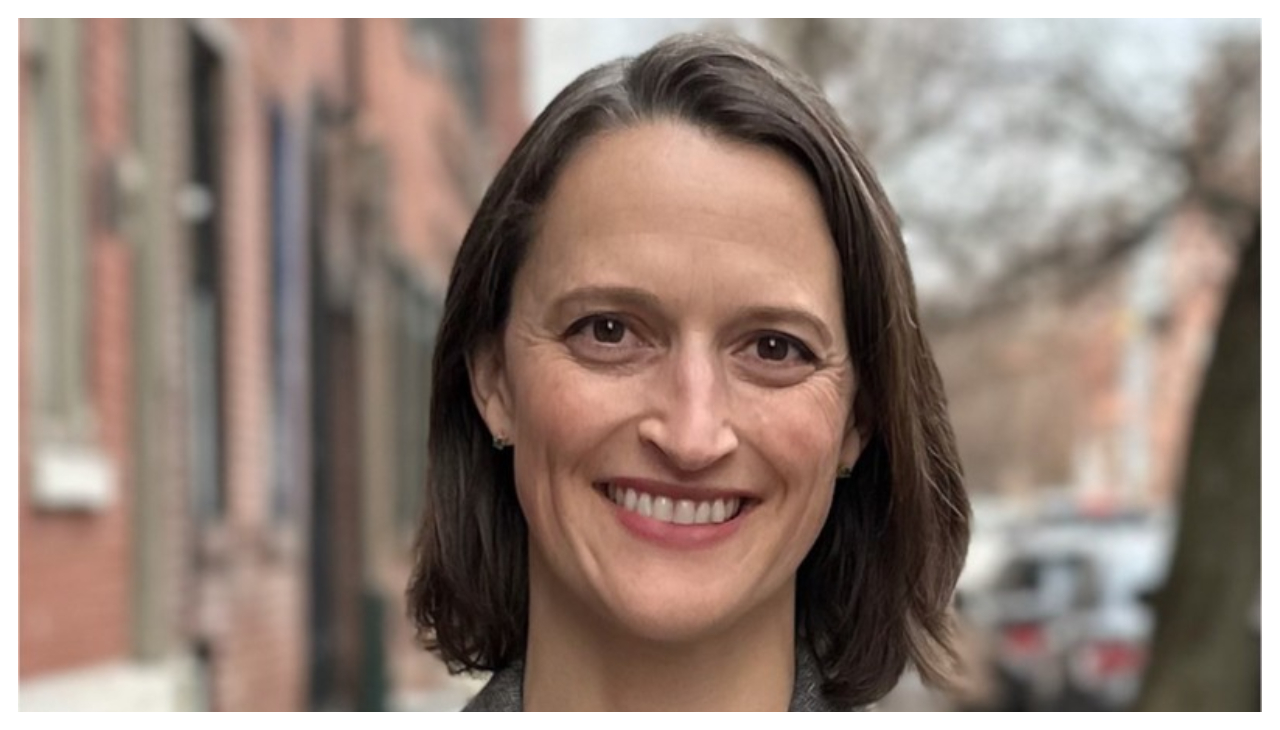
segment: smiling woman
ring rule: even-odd
[[[872,173],[819,91],[771,58],[738,40],[681,35],[638,57],[599,66],[568,86],[533,124],[485,196],[456,261],[435,356],[426,507],[409,599],[422,639],[454,669],[496,671],[469,709],[854,709],[882,697],[911,661],[930,680],[944,681],[950,648],[948,606],[967,544],[969,515],[938,375],[916,323],[914,293],[895,217]]]

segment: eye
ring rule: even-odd
[[[628,326],[620,316],[606,314],[593,314],[578,320],[571,325],[565,334],[569,338],[585,338],[593,344],[616,345],[622,343],[630,332]]]
[[[759,338],[756,342],[756,348],[757,354],[760,358],[765,360],[782,361],[786,359],[791,349],[791,343],[778,336],[769,335]]]
[[[752,333],[735,354],[743,375],[750,380],[767,387],[781,388],[797,384],[809,377],[816,370],[819,359],[810,348],[797,338],[775,331]]]
[[[586,361],[605,363],[617,363],[629,361],[647,348],[646,342],[628,322],[621,316],[613,314],[592,314],[578,320],[572,324],[565,334],[565,341],[570,350]]]
[[[609,344],[621,343],[626,333],[626,325],[616,318],[605,316],[594,317],[591,324],[592,335],[597,342]]]
[[[792,362],[797,358],[803,362],[809,363],[814,361],[815,357],[811,350],[793,338],[775,333],[767,333],[757,338],[755,342],[755,353],[758,358],[765,361],[780,363]]]

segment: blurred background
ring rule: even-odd
[[[1260,21],[1053,21],[268,19],[20,20],[20,709],[457,710],[483,679],[454,679],[414,644],[403,601],[422,486],[430,357],[451,261],[485,186],[533,117],[571,79],[594,63],[641,51],[671,32],[705,29],[741,34],[804,70],[821,83],[874,165],[903,219],[928,335],[943,374],[975,512],[974,538],[958,594],[962,679],[951,692],[928,690],[909,672],[882,709],[1246,709],[1260,707]]]

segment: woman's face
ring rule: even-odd
[[[535,238],[514,283],[510,315],[499,347],[484,351],[472,361],[474,397],[491,430],[514,443],[515,485],[529,528],[532,601],[584,609],[616,629],[657,641],[691,640],[730,628],[748,616],[791,616],[796,572],[827,518],[838,466],[852,464],[862,446],[850,416],[856,387],[843,319],[838,261],[815,188],[799,167],[771,149],[718,139],[680,122],[655,122],[593,137],[569,160],[542,211]]]

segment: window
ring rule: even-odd
[[[298,282],[297,259],[293,254],[297,244],[297,203],[293,165],[298,164],[283,111],[273,105],[268,114],[268,131],[270,143],[269,187],[271,207],[269,238],[270,244],[271,368],[273,461],[270,509],[272,520],[284,522],[289,517],[292,485],[295,479],[296,455],[296,429],[290,427],[290,415],[297,412],[297,404],[290,387],[290,373],[296,371],[296,354],[291,335],[301,325],[290,321],[295,308],[291,303],[296,297]]]
[[[31,370],[38,399],[41,436],[64,442],[85,442],[90,435],[87,310],[88,268],[85,141],[82,80],[82,30],[78,20],[38,19],[26,26],[33,33],[30,85],[32,100],[26,126],[30,173],[28,192],[31,203],[35,271],[34,284],[34,362]]]
[[[427,66],[441,70],[450,77],[463,99],[471,119],[476,122],[484,116],[484,63],[482,47],[484,29],[482,20],[465,18],[417,18],[411,20],[409,28],[412,44],[418,56]]]
[[[222,65],[217,52],[197,31],[188,32],[189,74],[188,106],[190,177],[184,196],[184,213],[191,231],[191,279],[189,289],[188,331],[190,360],[192,451],[192,509],[201,524],[219,522],[226,512],[224,407],[222,358],[224,345],[222,335],[224,311],[221,256],[222,217],[218,193],[221,183],[223,106],[220,91],[223,79]]]
[[[97,446],[89,379],[89,294],[91,290],[88,226],[85,106],[83,83],[83,27],[79,21],[64,19],[23,20],[25,65],[29,92],[23,121],[25,172],[23,195],[28,202],[32,264],[32,355],[27,365],[35,398],[36,446],[30,494],[33,504],[42,509],[98,510],[108,505],[113,495],[114,474],[110,461]]]
[[[395,310],[396,412],[396,504],[400,530],[411,538],[416,531],[421,514],[427,466],[427,443],[432,362],[436,333],[442,310],[442,302],[402,268],[396,268],[393,275],[396,282]]]

